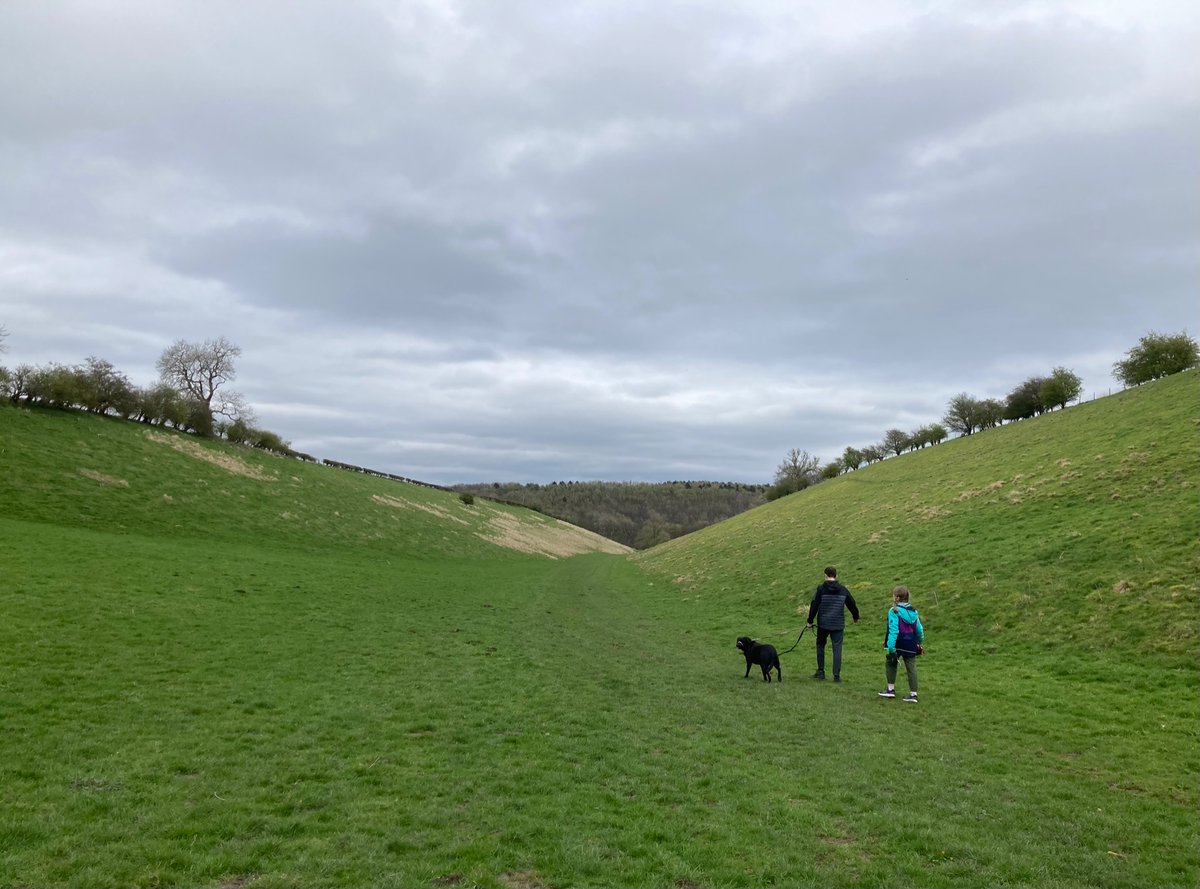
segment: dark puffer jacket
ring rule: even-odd
[[[845,626],[844,609],[849,609],[854,619],[859,620],[860,615],[856,604],[849,590],[836,580],[826,580],[817,588],[811,603],[807,620],[811,624],[816,616],[818,628],[825,630],[843,630]]]

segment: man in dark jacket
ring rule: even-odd
[[[816,655],[817,669],[812,678],[821,680],[825,679],[824,660],[826,639],[832,640],[834,682],[841,682],[840,677],[844,628],[844,609],[849,609],[855,624],[859,622],[860,616],[857,606],[849,590],[836,580],[837,572],[835,567],[830,566],[825,569],[825,580],[816,590],[811,602],[807,620],[808,627],[812,628],[815,617],[817,621]]]

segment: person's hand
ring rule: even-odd
[[[854,618],[853,621],[854,624],[858,624],[859,622],[859,618]]]
[[[807,624],[807,628],[811,629],[815,625],[811,622],[808,622]]]
[[[895,647],[891,647],[887,649],[887,654],[890,656],[895,656],[896,652]]]

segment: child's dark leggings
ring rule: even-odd
[[[918,683],[916,665],[916,657],[911,655],[887,654],[885,662],[886,681],[890,685],[894,685],[896,680],[899,661],[903,656],[910,692],[916,693],[918,689]]]

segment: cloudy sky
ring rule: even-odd
[[[939,419],[954,393],[1001,398],[1024,379],[1063,364],[1083,377],[1086,398],[1114,389],[1111,367],[1148,330],[1200,334],[1200,6],[1181,2],[939,2],[391,0],[4,0],[0,5],[0,322],[8,331],[6,365],[107,359],[139,385],[154,382],[156,357],[175,340],[225,336],[243,348],[236,383],[263,425],[309,453],[435,482],[704,479],[767,482],[790,447],[826,458]]]

